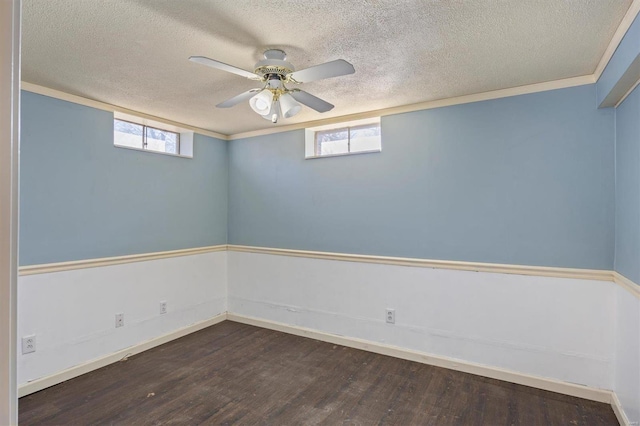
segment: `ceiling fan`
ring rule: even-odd
[[[289,83],[298,84],[355,73],[354,66],[344,60],[340,59],[296,71],[293,65],[286,61],[286,53],[279,49],[269,49],[264,52],[264,59],[257,62],[253,73],[203,56],[190,56],[190,61],[235,74],[264,83],[263,87],[249,90],[221,103],[215,106],[222,108],[228,108],[248,99],[252,109],[264,118],[276,124],[280,117],[290,118],[299,112],[303,104],[321,113],[331,110],[333,105],[307,92],[296,88],[291,89],[284,85]]]

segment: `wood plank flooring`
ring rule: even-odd
[[[398,359],[232,322],[226,321],[117,363],[23,398],[19,402],[19,422],[24,425],[83,424],[133,425],[188,424],[295,425],[299,424],[356,425],[392,424],[397,425],[618,425],[616,418],[609,405]]]

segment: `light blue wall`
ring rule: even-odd
[[[229,146],[229,244],[453,260],[602,269],[612,269],[614,246],[614,110],[596,110],[596,86],[592,85],[383,117],[382,122],[383,153],[304,160],[304,131],[297,131],[234,141]]]
[[[640,56],[640,16],[637,16],[620,43],[611,59],[605,68],[597,83],[597,104],[600,105],[614,88],[625,74],[636,58]],[[631,86],[627,89],[621,93],[626,93]]]
[[[616,110],[616,236],[615,259],[615,270],[636,283],[640,283],[640,88],[636,88]]]
[[[186,159],[113,147],[113,117],[111,113],[23,91],[22,102],[20,197],[20,265],[27,265],[206,246],[226,243],[227,223],[227,142],[199,135],[194,138],[194,159]]]
[[[20,263],[26,265],[177,249],[227,243],[227,229],[232,244],[455,260],[606,269],[613,268],[614,236],[614,110],[596,110],[594,85],[383,117],[383,153],[304,161],[303,130],[230,142],[229,147],[229,182],[227,187],[227,142],[196,135],[195,158],[191,160],[116,148],[112,146],[112,114],[23,91]]]

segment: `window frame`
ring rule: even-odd
[[[180,133],[178,132],[162,129],[153,126],[143,125],[143,149],[148,151],[152,151],[172,155],[179,155],[180,151]],[[172,153],[164,151],[151,150],[147,148],[147,132],[148,128],[162,132],[173,134],[176,136],[176,152]]]
[[[142,148],[137,148],[124,145],[117,144],[114,135],[114,146],[124,148],[134,149],[141,150],[147,152],[153,152],[163,154],[176,156],[180,156],[180,133],[178,132],[162,129],[152,126],[114,117],[114,125],[116,120],[117,121],[123,122],[143,127],[142,128]],[[147,148],[148,145],[147,140],[147,129],[151,129],[167,133],[174,134],[176,137],[176,153],[171,152],[155,150]],[[115,128],[114,131],[115,134]]]
[[[114,112],[113,117],[114,128],[113,129],[113,147],[120,148],[149,153],[165,155],[183,158],[193,158],[193,148],[194,132],[190,130],[185,129],[169,124],[132,115],[118,112]],[[142,127],[142,148],[117,144],[115,133],[116,133],[115,126],[116,121],[119,121]],[[176,153],[156,150],[148,148],[147,133],[148,129],[169,133],[175,135],[176,139]]]
[[[314,159],[365,154],[378,153],[382,151],[382,131],[380,117],[338,123],[305,129],[305,159]],[[377,127],[380,132],[380,147],[377,149],[352,152],[351,147],[352,131],[360,129],[372,128]],[[333,154],[321,155],[321,143],[318,142],[318,134],[344,131],[347,130],[347,146],[348,152]]]

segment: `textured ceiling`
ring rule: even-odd
[[[333,110],[322,115],[306,107],[296,116],[279,124],[289,124],[590,74],[593,72],[632,0],[478,0],[474,1],[400,0],[227,0],[23,0],[23,80],[29,82],[213,131],[229,134],[274,127],[252,111],[246,101],[228,110],[214,108],[217,103],[259,85],[254,81],[189,62],[187,57],[201,54],[251,71],[267,47],[285,49],[289,59],[298,69],[341,58],[353,63],[356,74],[305,84],[299,87],[336,105]]]

